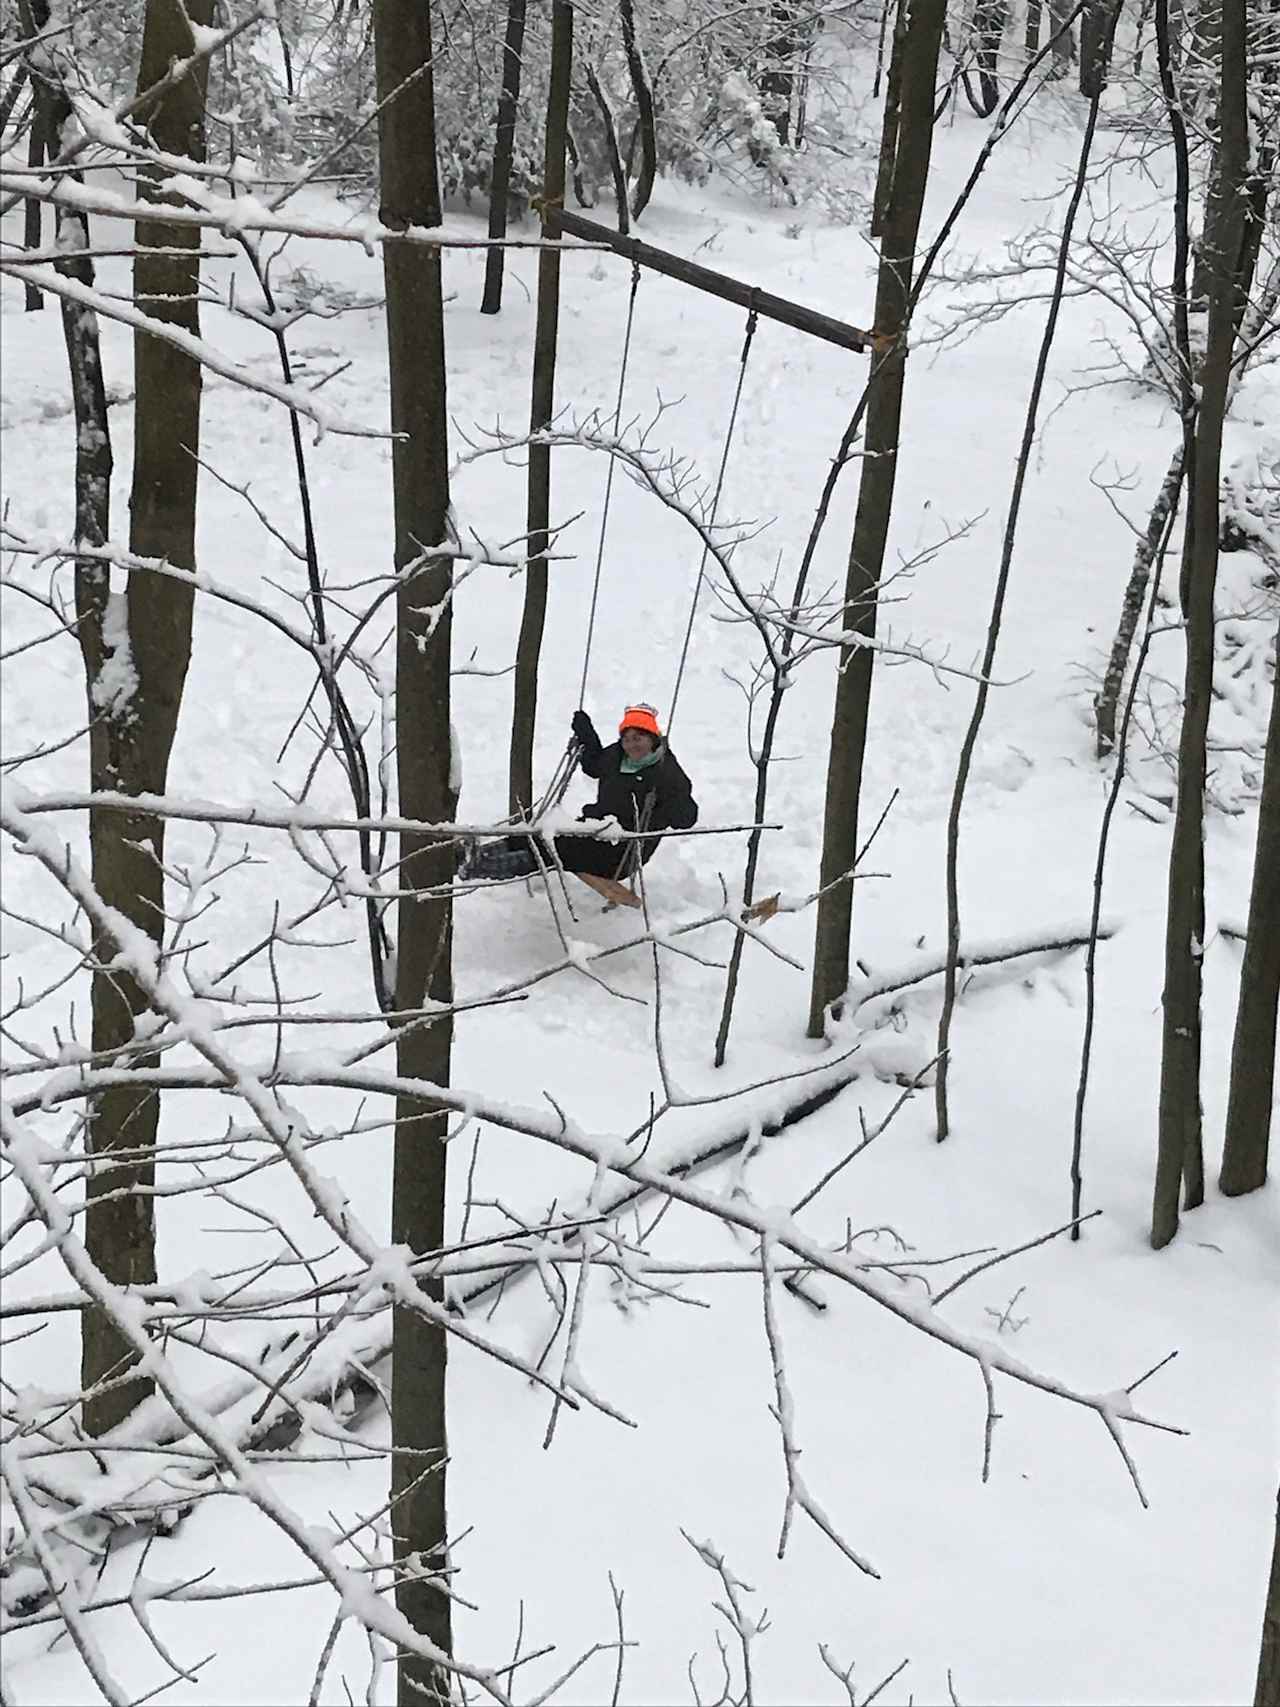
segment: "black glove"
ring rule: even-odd
[[[599,737],[589,716],[584,710],[580,709],[573,714],[571,721],[572,733],[577,741],[590,753],[599,749],[601,745]]]

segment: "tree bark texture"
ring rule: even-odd
[[[1254,1702],[1254,1707],[1280,1707],[1280,1491],[1278,1491],[1276,1505],[1276,1524],[1267,1594],[1264,1608],[1262,1633]]]
[[[509,0],[504,44],[502,80],[495,122],[495,137],[490,189],[488,235],[493,239],[502,239],[506,235],[516,119],[521,80],[527,0]],[[496,246],[488,250],[481,313],[496,314],[501,308],[505,251]]]
[[[545,137],[542,225],[546,245],[539,252],[537,300],[530,415],[531,432],[536,433],[550,422],[553,413],[559,313],[560,255],[554,215],[564,208],[566,140],[573,53],[573,7],[569,0],[553,0],[551,64]],[[528,553],[522,617],[516,652],[509,771],[509,810],[513,817],[533,806],[533,753],[536,724],[540,653],[546,610],[551,478],[551,447],[533,442],[529,448],[527,502]]]
[[[964,797],[989,693],[989,680],[994,666],[1017,535],[1022,499],[1035,441],[1041,399],[1062,302],[1075,221],[1085,190],[1102,91],[1100,85],[1092,96],[1080,150],[1072,194],[1064,218],[1051,297],[1026,410],[980,672],[972,713],[961,747],[948,819],[945,874],[948,924],[948,954],[939,1027],[935,1086],[936,1136],[939,1143],[949,1135],[949,1108],[948,1104],[951,1024],[956,1000],[961,931],[959,895],[959,840]],[[1107,34],[1100,51],[1107,52],[1118,6],[1114,0],[1107,7]]]
[[[1111,16],[1114,9],[1113,0],[1088,0],[1080,15],[1080,46],[1079,87],[1081,95],[1088,99],[1100,97],[1106,87],[1110,58],[1112,37]]]
[[[1025,50],[1028,56],[1033,56],[1039,51],[1042,22],[1042,0],[1027,0],[1024,39]]]
[[[1277,1008],[1280,1003],[1280,635],[1278,631],[1276,672],[1266,748],[1248,925],[1240,980],[1220,1187],[1226,1196],[1242,1195],[1264,1185],[1267,1175],[1270,1133],[1276,1117]]]
[[[878,590],[892,512],[907,350],[908,317],[916,246],[931,155],[937,61],[945,17],[945,0],[907,0],[901,52],[901,92],[891,190],[885,215],[876,296],[876,350],[869,386],[865,447],[845,591],[844,626],[867,638],[875,636]],[[827,1010],[840,1001],[848,985],[853,883],[837,881],[855,865],[861,785],[872,682],[872,650],[851,644],[840,649],[826,789],[821,876],[822,895],[818,904],[808,1035],[823,1037]]]
[[[962,73],[963,86],[969,103],[979,117],[988,117],[994,112],[999,101],[999,58],[1007,16],[1007,0],[975,0],[973,12],[972,41],[978,77],[978,89],[976,95],[970,71],[966,68]]]
[[[44,161],[45,155],[42,103],[37,96],[33,106],[28,142],[28,168],[37,171]],[[29,250],[39,249],[42,237],[42,203],[34,197],[27,197],[24,206],[24,223],[23,246]],[[31,281],[24,281],[24,308],[27,313],[43,309],[43,294]]]
[[[1120,616],[1102,683],[1094,700],[1097,757],[1106,758],[1114,750],[1120,696],[1154,563],[1168,518],[1177,503],[1185,470],[1185,451],[1181,443],[1174,454],[1148,518],[1147,526],[1135,549]]]
[[[93,726],[89,742],[92,788],[164,794],[190,655],[193,588],[179,579],[132,575],[119,595],[110,593],[106,569],[79,567],[76,600],[88,616],[82,638]],[[130,550],[193,572],[201,395],[200,364],[168,343],[141,333],[135,334],[135,446],[130,501]],[[161,944],[164,930],[164,819],[146,814],[93,813],[89,816],[93,883],[103,899]],[[86,1187],[85,1241],[90,1257],[119,1285],[155,1281],[152,1162],[92,1172]],[[147,221],[135,225],[134,298],[149,313],[198,335],[199,231]],[[95,1098],[89,1138],[95,1159],[121,1148],[149,1150],[155,1142],[161,1105],[153,1092],[120,1086]],[[147,0],[138,84],[140,92],[158,83],[175,59],[193,51],[191,25],[212,25],[213,0],[182,6],[178,0]],[[159,149],[203,160],[207,61],[201,61],[188,77],[139,115]],[[146,999],[127,974],[95,974],[91,992],[93,1049],[107,1051],[131,1039]],[[104,1316],[93,1310],[83,1317],[82,1382],[87,1387],[134,1361],[124,1339]],[[92,1435],[115,1426],[150,1388],[135,1380],[86,1401],[83,1422]],[[163,201],[163,175],[139,173],[140,196]],[[95,481],[108,478],[109,446],[97,448],[103,467],[85,471],[87,497]]]
[[[1209,192],[1203,253],[1211,277],[1206,345],[1189,478],[1188,519],[1182,566],[1181,600],[1186,630],[1184,702],[1169,875],[1157,1157],[1151,1239],[1157,1249],[1167,1244],[1177,1232],[1179,1181],[1185,1185],[1185,1207],[1195,1207],[1204,1199],[1200,1088],[1202,957],[1204,938],[1204,796],[1207,767],[1207,733],[1212,700],[1215,628],[1214,607],[1219,539],[1219,489],[1223,425],[1232,377],[1239,263],[1248,161],[1246,49],[1246,0],[1222,0],[1217,149]]]
[[[886,83],[885,106],[870,229],[872,238],[883,236],[886,216],[890,205],[897,154],[901,103],[902,61],[908,8],[906,0],[886,0],[886,16],[891,5],[893,10],[894,24],[890,47],[890,57]]]
[[[1187,131],[1176,84],[1169,0],[1154,0],[1158,72],[1173,148],[1175,171],[1172,339],[1175,368],[1171,383],[1176,398],[1182,434],[1134,557],[1120,618],[1101,688],[1095,699],[1096,751],[1101,759],[1114,749],[1119,698],[1155,555],[1193,459],[1196,406],[1188,313],[1188,272],[1190,252],[1190,158]]]
[[[441,251],[415,245],[386,244],[384,254],[391,410],[396,566],[400,570],[420,555],[420,542],[443,539],[448,505],[447,411]],[[403,815],[438,822],[455,816],[450,723],[451,567],[448,559],[433,559],[401,584],[397,596],[396,700],[398,804]],[[446,1335],[417,1313],[394,1312],[392,1364],[392,1523],[397,1560],[419,1553],[428,1567],[446,1564]],[[380,111],[380,219],[394,229],[441,224],[432,75],[429,71]],[[443,1244],[446,1189],[445,1117],[402,1095],[397,1098],[393,1172],[392,1239],[419,1254]],[[452,998],[452,909],[447,895],[399,907],[395,1007],[405,1009]],[[374,15],[377,87],[380,101],[432,61],[430,12],[419,0],[376,0]],[[405,1031],[397,1040],[397,1073],[441,1084],[450,1082],[452,1021],[442,1017],[436,1024]],[[408,1572],[395,1589],[399,1611],[443,1653],[451,1653],[451,1614],[448,1596]],[[449,882],[455,861],[449,845],[401,835],[401,886],[418,890]],[[451,1700],[449,1672],[417,1655],[400,1655],[397,1698],[402,1707]]]
[[[1054,43],[1052,77],[1059,78],[1067,76],[1076,57],[1075,32],[1068,24],[1075,9],[1074,0],[1048,0],[1050,30]]]
[[[637,132],[641,156],[640,169],[632,192],[631,217],[639,220],[651,198],[657,169],[656,119],[651,86],[636,32],[634,0],[620,0],[620,15],[623,44],[637,110]]]
[[[786,147],[791,141],[791,119],[796,77],[795,66],[799,55],[801,29],[799,15],[801,8],[792,0],[776,0],[769,12],[775,33],[765,46],[766,63],[759,79],[759,89],[764,117],[774,126],[781,144]]]
[[[620,149],[615,116],[611,102],[594,67],[589,62],[585,67],[585,79],[599,114],[614,187],[617,227],[620,235],[629,235],[630,215],[627,176]]]

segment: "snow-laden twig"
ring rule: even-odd
[[[24,281],[83,310],[87,310],[170,344],[200,365],[247,390],[267,396],[314,423],[319,439],[327,432],[348,436],[385,439],[393,436],[388,429],[358,424],[320,401],[308,386],[288,385],[232,360],[206,339],[92,287],[51,268],[15,268],[0,251],[0,273],[20,273]],[[164,216],[168,222],[174,210],[165,205]]]
[[[442,1652],[371,1588],[358,1574],[337,1560],[326,1538],[294,1512],[264,1475],[248,1460],[220,1422],[185,1390],[166,1354],[146,1335],[145,1314],[124,1289],[107,1280],[73,1232],[60,1202],[41,1176],[38,1144],[0,1104],[0,1127],[6,1159],[58,1241],[59,1254],[74,1279],[110,1318],[127,1344],[138,1354],[140,1366],[193,1432],[200,1436],[219,1459],[244,1495],[277,1526],[333,1586],[347,1612],[395,1643],[455,1675],[467,1678],[504,1707],[512,1707],[493,1670],[476,1667]],[[106,1698],[123,1705],[127,1698],[118,1692]]]
[[[776,1314],[773,1289],[772,1242],[767,1235],[760,1243],[760,1257],[765,1331],[769,1349],[775,1389],[775,1404],[770,1408],[780,1432],[787,1486],[787,1491],[777,1550],[779,1560],[785,1556],[794,1512],[797,1508],[804,1512],[850,1562],[865,1574],[878,1579],[880,1574],[870,1562],[849,1545],[811,1495],[799,1468],[800,1449],[795,1438],[794,1404],[787,1380],[781,1336]]]

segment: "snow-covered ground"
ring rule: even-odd
[[[459,1533],[458,1651],[490,1663],[555,1642],[556,1654],[521,1673],[528,1693],[586,1646],[617,1636],[608,1576],[625,1592],[625,1702],[717,1699],[721,1585],[680,1534],[719,1547],[768,1622],[753,1646],[757,1702],[844,1700],[818,1644],[866,1691],[906,1657],[883,1699],[969,1702],[1239,1702],[1251,1692],[1277,1465],[1276,1307],[1280,1265],[1274,1188],[1239,1202],[1210,1198],[1160,1255],[1146,1244],[1154,1155],[1167,828],[1123,807],[1116,817],[1105,904],[1122,928],[1099,952],[1099,1013],[1084,1151],[1086,1229],[982,1275],[942,1308],[947,1320],[1065,1382],[1108,1393],[1179,1352],[1142,1391],[1148,1412],[1188,1432],[1128,1431],[1150,1505],[1144,1510],[1096,1414],[1002,1381],[990,1483],[980,1481],[985,1401],[979,1369],[853,1292],[815,1281],[825,1313],[778,1294],[805,1479],[833,1522],[880,1573],[873,1581],[800,1518],[784,1561],[774,1557],[785,1489],[758,1278],[698,1278],[684,1292],[710,1307],[621,1299],[598,1278],[581,1350],[590,1383],[639,1426],[567,1414],[544,1452],[548,1395],[465,1349],[452,1351],[450,1509]],[[1133,538],[1101,485],[1141,524],[1177,436],[1170,409],[1135,385],[1089,386],[1113,339],[1139,357],[1131,330],[1099,297],[1067,302],[1050,369],[1047,419],[1025,501],[994,694],[968,792],[960,871],[967,942],[1086,921],[1104,788],[1087,719],[1091,680],[1118,614]],[[1029,1240],[1068,1219],[1070,1133],[1083,1018],[1083,966],[1074,955],[976,979],[954,1024],[953,1136],[938,1147],[925,1090],[806,1217],[814,1238],[883,1226],[929,1256]],[[980,650],[1041,318],[1025,309],[911,362],[892,548],[905,560],[968,527],[899,585],[888,628],[966,667]],[[899,791],[856,897],[855,953],[875,973],[943,946],[945,809],[973,685],[908,663],[878,672],[867,766],[866,823]],[[525,1002],[460,1018],[454,1082],[526,1106],[550,1094],[588,1131],[625,1132],[643,1118],[657,1082],[648,950],[616,956],[608,976],[631,1003],[570,972],[535,987]],[[827,465],[863,381],[864,361],[765,322],[756,338],[720,515],[769,522],[736,558],[746,582],[790,581]],[[244,612],[199,601],[192,664],[171,775],[176,793],[215,800],[265,800],[303,772],[305,753],[276,754],[310,684],[301,657]],[[587,701],[603,729],[636,698],[668,707],[699,554],[689,527],[617,478]],[[730,194],[662,184],[643,235],[858,324],[870,320],[872,251],[862,232]],[[725,305],[649,275],[640,292],[626,414],[671,404],[655,435],[715,474],[743,328]],[[156,1630],[188,1661],[215,1654],[198,1676],[167,1688],[170,1703],[303,1700],[334,1609],[328,1589],[223,1604],[153,1607]],[[4,489],[17,527],[69,531],[72,438],[58,314],[28,315],[4,286]],[[937,990],[909,992],[866,1050],[869,1070],[824,1111],[760,1147],[741,1179],[758,1205],[789,1205],[881,1115],[933,1053]],[[704,594],[672,738],[709,824],[749,822],[755,775],[746,758],[740,677],[755,664],[755,636]],[[463,432],[526,415],[534,258],[512,253],[502,317],[479,316],[481,255],[446,256],[451,414]],[[567,450],[555,460],[554,507],[575,557],[554,565],[542,671],[539,766],[549,776],[575,708],[605,468],[599,456]],[[815,888],[833,669],[824,658],[801,671],[783,713],[759,893]],[[1003,143],[962,221],[958,250],[997,262],[1006,240],[1050,215],[1079,140],[1069,103],[1054,100]],[[1209,822],[1204,1089],[1208,1173],[1216,1174],[1240,948],[1215,927],[1246,912],[1255,819],[1250,812]],[[334,584],[380,572],[391,558],[389,455],[385,442],[329,436],[312,453],[322,560]],[[565,261],[558,395],[576,408],[612,410],[626,293],[624,264],[585,255]],[[173,1538],[153,1543],[146,1578],[257,1581],[298,1574],[293,1550],[243,1500],[208,1498]],[[467,896],[456,909],[455,978],[464,996],[528,975],[561,952],[544,900],[517,887]],[[293,529],[291,468],[281,408],[216,379],[206,381],[202,455]],[[760,952],[747,955],[727,1072],[740,1085],[806,1066],[807,976]],[[323,393],[333,408],[380,426],[386,417],[383,317],[373,307],[302,327],[294,343],[312,375],[349,360]],[[232,492],[206,479],[199,498],[201,569],[272,604],[299,569]],[[16,753],[75,726],[84,694],[75,646],[60,641],[6,663],[5,748]],[[476,673],[454,681],[467,820],[503,813],[510,678]],[[722,971],[668,955],[661,994],[665,1046],[682,1089],[709,1093]],[[590,1183],[587,1169],[529,1139],[485,1129],[475,1189],[530,1214]],[[309,892],[310,875],[254,834],[268,862],[227,879],[205,955],[217,965]],[[735,839],[670,843],[649,870],[650,903],[665,923],[713,910],[741,870]],[[180,1197],[158,1209],[161,1273],[174,1276],[251,1260],[267,1239]],[[522,583],[490,568],[468,581],[456,605],[455,656],[494,671],[511,658]],[[270,1475],[309,1522],[345,1524],[385,1501],[385,1463],[324,1469],[281,1464]],[[6,1642],[6,1673],[22,1703],[83,1702],[89,1685],[76,1652],[48,1626]],[[494,456],[459,468],[453,492],[460,520],[497,542],[523,529],[523,471]],[[389,1140],[381,1132],[328,1148],[323,1164],[378,1233],[387,1228]],[[131,449],[129,334],[103,326],[116,461],[115,536],[125,534]],[[59,1388],[76,1366],[69,1315],[5,1353],[7,1382]],[[939,132],[925,229],[936,229],[986,131],[961,112]],[[133,1695],[168,1676],[125,1608],[95,1618],[110,1664]],[[752,1242],[676,1206],[653,1248],[695,1262],[750,1257]],[[381,269],[359,251],[297,244],[295,257],[332,289],[377,296]],[[524,1352],[540,1346],[551,1319],[539,1288],[514,1288],[489,1326]],[[370,1008],[366,958],[354,944],[325,958],[325,1005]],[[857,471],[846,473],[814,570],[820,586],[842,579]],[[369,1656],[349,1627],[317,1700],[363,1689]],[[1237,440],[1280,412],[1280,383],[1263,368],[1241,393]],[[44,937],[8,921],[6,985],[53,964]],[[213,307],[205,334],[270,373],[266,339]],[[616,1656],[596,1655],[563,1692],[569,1703],[611,1699]],[[580,905],[575,936],[596,946],[625,939],[635,921]],[[6,896],[35,912],[53,892],[6,852]],[[1117,164],[1111,202],[1149,218],[1151,179]],[[807,965],[812,912],[777,917],[770,938]],[[79,745],[42,762],[39,789],[84,785]],[[6,647],[48,620],[6,593]],[[225,1118],[210,1096],[166,1105],[166,1124]],[[295,1194],[269,1173],[244,1193],[296,1216]],[[105,1569],[103,1593],[128,1587],[139,1556],[125,1546]],[[24,1291],[66,1285],[52,1255],[21,1276]],[[175,825],[170,858],[202,857],[207,833]],[[328,776],[315,798],[341,808],[340,779]],[[1174,633],[1152,667],[1180,670]],[[958,299],[943,287],[929,302],[940,320]],[[688,1110],[671,1143],[699,1129]]]

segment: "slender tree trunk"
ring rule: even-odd
[[[0,136],[7,126],[28,79],[28,66],[26,60],[20,60],[0,98]]]
[[[569,0],[553,0],[551,68],[548,98],[542,199],[544,247],[539,251],[537,304],[531,400],[531,431],[536,433],[550,422],[554,408],[561,257],[556,231],[547,214],[563,207],[565,186],[565,152],[573,52],[573,7]],[[533,752],[536,723],[539,663],[547,600],[547,560],[550,513],[551,453],[549,445],[534,443],[529,448],[527,509],[528,549],[523,611],[516,652],[509,776],[509,811],[514,817],[533,804]]]
[[[1280,635],[1278,631],[1276,673],[1265,756],[1251,898],[1235,1028],[1223,1159],[1219,1183],[1225,1196],[1243,1195],[1264,1185],[1267,1175],[1270,1130],[1275,1119],[1277,1010],[1280,999]]]
[[[1016,465],[979,682],[970,720],[962,743],[948,821],[946,859],[948,947],[938,1038],[935,1087],[936,1137],[940,1143],[950,1134],[948,1101],[951,1024],[956,997],[961,935],[958,866],[961,816],[968,777],[987,702],[990,675],[994,665],[1019,522],[1022,498],[1038,425],[1040,402],[1065,288],[1067,267],[1077,214],[1085,190],[1101,96],[1100,84],[1093,93],[1079,154],[1076,176],[1060,239],[1053,289],[1026,411],[1022,439]],[[1118,9],[1118,0],[1110,0],[1101,52],[1107,52]]]
[[[884,115],[870,230],[871,237],[882,237],[893,189],[894,172],[897,158],[901,101],[902,63],[908,11],[907,0],[886,0],[886,14],[891,3],[894,11],[894,24],[886,86]]]
[[[632,194],[631,209],[632,218],[639,220],[651,198],[657,169],[656,119],[652,91],[642,52],[637,39],[634,6],[634,0],[620,0],[620,14],[623,44],[637,109],[637,130],[641,153],[641,165]]]
[[[1115,747],[1117,717],[1121,691],[1154,562],[1168,517],[1177,503],[1185,471],[1185,451],[1181,443],[1175,452],[1149,516],[1146,528],[1136,547],[1116,632],[1101,686],[1095,698],[1096,752],[1100,759],[1108,756]]]
[[[43,105],[37,92],[31,115],[31,125],[28,140],[28,167],[35,171],[44,163],[45,151]],[[28,250],[39,250],[42,239],[42,204],[36,197],[27,197],[24,206],[24,224],[23,245]],[[24,306],[26,313],[43,309],[43,294],[31,281],[24,281]]]
[[[1027,0],[1024,43],[1027,56],[1033,56],[1039,51],[1042,22],[1042,0]]]
[[[1254,1707],[1280,1707],[1280,1491],[1278,1491],[1276,1505],[1276,1524],[1267,1594],[1264,1608],[1259,1661],[1254,1701]]]
[[[1113,35],[1112,18],[1114,7],[1110,0],[1088,0],[1081,14],[1080,25],[1080,48],[1079,87],[1081,95],[1088,99],[1099,98],[1106,87]]]
[[[759,89],[764,117],[774,126],[781,144],[788,145],[791,139],[791,113],[795,87],[795,61],[799,51],[797,7],[793,0],[775,0],[770,16],[776,32],[765,48],[766,66],[759,79]]]
[[[1153,560],[1193,460],[1196,406],[1188,312],[1188,270],[1190,262],[1190,154],[1186,125],[1177,89],[1169,0],[1154,0],[1158,73],[1172,140],[1175,167],[1172,343],[1175,368],[1173,379],[1182,435],[1135,553],[1120,619],[1101,688],[1095,700],[1097,754],[1102,759],[1114,748],[1117,705]]]
[[[1074,0],[1048,0],[1051,33],[1054,39],[1053,63],[1052,76],[1057,79],[1067,76],[1076,57],[1074,28],[1066,27],[1074,9]]]
[[[1204,1199],[1200,1088],[1202,954],[1204,939],[1204,795],[1207,767],[1207,734],[1213,692],[1214,608],[1219,536],[1219,489],[1223,425],[1231,381],[1248,148],[1246,53],[1246,0],[1222,0],[1217,148],[1207,210],[1203,250],[1210,273],[1208,325],[1190,478],[1187,530],[1182,567],[1181,601],[1186,624],[1186,667],[1167,911],[1158,1143],[1151,1240],[1156,1249],[1168,1243],[1177,1231],[1179,1182],[1185,1185],[1185,1207],[1195,1207]]]
[[[868,398],[866,440],[845,591],[844,624],[861,636],[875,636],[878,589],[892,511],[907,350],[907,324],[916,246],[931,155],[935,82],[946,0],[906,0],[901,56],[901,97],[891,189],[885,214],[876,299],[876,351]],[[872,650],[851,644],[840,651],[826,790],[821,878],[824,891],[818,906],[808,1035],[823,1037],[827,1010],[842,999],[848,980],[853,885],[837,880],[852,868],[856,857],[861,785],[872,681]]]
[[[881,0],[880,18],[878,34],[876,67],[873,85],[873,98],[879,98],[884,74],[884,52],[889,16],[892,9],[896,18],[898,10],[895,0]]]
[[[90,741],[91,785],[130,793],[164,794],[190,655],[193,586],[178,579],[132,575],[120,595],[108,592],[105,575],[81,571],[78,592],[100,625],[100,650],[90,630],[85,647],[91,705],[98,715]],[[200,363],[168,343],[139,332],[135,337],[135,448],[130,500],[130,549],[193,572],[201,396]],[[161,944],[164,933],[164,819],[147,813],[90,814],[91,869],[98,894]],[[89,1175],[84,1238],[90,1256],[114,1282],[131,1286],[155,1281],[152,1164],[148,1161]],[[148,312],[198,335],[199,231],[147,221],[135,225],[134,299]],[[193,45],[191,26],[211,26],[213,1],[147,0],[138,89],[151,88]],[[123,1086],[100,1094],[91,1115],[91,1147],[96,1159],[120,1148],[150,1150],[156,1139],[160,1099],[152,1092]],[[141,116],[159,149],[203,160],[206,62]],[[130,1040],[147,1000],[127,974],[113,972],[92,978],[92,1047],[103,1052]],[[84,1314],[81,1378],[86,1388],[135,1361],[125,1341],[105,1316],[95,1311]],[[84,1426],[95,1435],[114,1425],[148,1392],[150,1383],[139,1379],[88,1400]],[[146,173],[138,181],[145,199],[164,200],[163,174]]]
[[[386,244],[384,258],[392,430],[396,566],[400,570],[420,554],[419,542],[443,538],[448,507],[448,448],[441,252],[417,245]],[[451,570],[449,559],[433,559],[400,586],[397,597],[397,775],[400,812],[421,819],[443,822],[456,814],[450,732]],[[446,1334],[418,1313],[395,1311],[392,1358],[392,1527],[397,1560],[418,1553],[429,1567],[446,1565]],[[381,220],[394,229],[441,224],[432,75],[429,71],[379,113]],[[443,1244],[446,1191],[445,1118],[404,1095],[397,1097],[391,1239],[419,1254]],[[399,1010],[452,1000],[452,910],[447,894],[399,909],[395,1000]],[[374,0],[377,87],[380,100],[431,63],[430,9],[415,0]],[[452,1021],[444,1017],[434,1025],[405,1031],[397,1040],[397,1073],[439,1084],[450,1082]],[[395,1589],[399,1611],[444,1653],[451,1653],[451,1613],[448,1595],[408,1572]],[[449,845],[400,836],[401,885],[418,890],[449,882],[454,869]],[[402,1705],[451,1701],[449,1672],[415,1655],[401,1654],[397,1700]]]
[[[626,171],[620,153],[615,116],[611,103],[593,66],[588,63],[585,69],[585,79],[596,104],[600,116],[614,188],[618,230],[621,235],[628,235],[630,228],[629,201]]]
[[[510,182],[513,159],[516,116],[520,89],[527,0],[509,0],[504,44],[502,80],[495,122],[495,139],[490,189],[488,233],[491,239],[501,239],[506,236]],[[496,314],[501,308],[505,251],[499,246],[488,250],[481,313]]]

